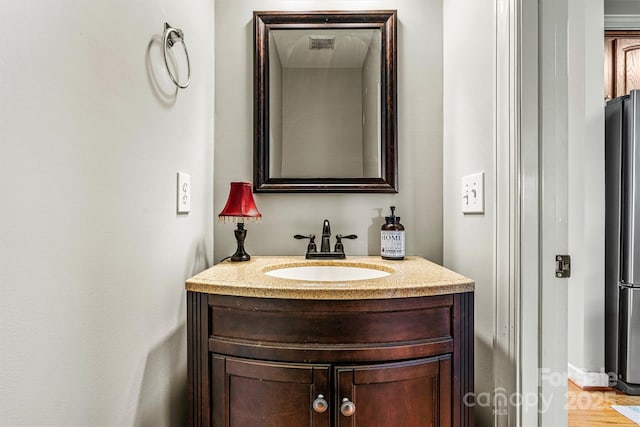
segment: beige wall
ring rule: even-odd
[[[363,166],[362,155],[362,93],[361,72],[359,68],[283,68],[282,95],[283,115],[286,119],[282,125],[282,177],[362,177]]]
[[[496,234],[495,215],[495,196],[496,140],[494,127],[495,119],[495,35],[496,27],[493,0],[479,0],[471,2],[464,0],[446,0],[444,8],[444,202],[444,265],[475,280],[475,392],[494,392],[494,328],[496,311],[494,289],[496,279],[495,238]],[[460,191],[462,175],[485,171],[485,213],[481,215],[463,215],[461,211],[462,195]],[[475,409],[477,426],[493,426],[492,409],[486,405],[479,405]]]
[[[283,71],[275,43],[269,43],[269,57],[276,59],[269,62],[269,74],[270,82],[269,103],[270,121],[269,130],[270,132],[269,137],[271,142],[270,146],[269,167],[271,172],[270,177],[280,177],[282,172],[282,161],[283,135],[282,118],[283,110],[282,87]]]
[[[186,415],[186,312],[184,280],[209,265],[212,251],[213,105],[213,9],[210,1],[191,0],[188,4],[162,0],[96,0],[81,2],[70,0],[0,1],[0,20],[6,39],[0,59],[0,180],[3,190],[0,218],[0,426],[182,426]],[[192,85],[173,97],[158,42],[150,42],[162,34],[164,21],[183,29],[192,62]],[[191,173],[193,211],[187,216],[176,216],[177,171]]]
[[[640,2],[637,0],[604,0],[604,13],[610,15],[640,15]]]
[[[379,73],[381,52],[381,37],[376,33],[373,38],[364,61],[362,69],[362,91],[363,125],[362,123],[363,135],[362,153],[363,163],[363,177],[379,177],[381,168],[380,154],[381,146],[381,132],[379,124],[379,118],[381,114],[380,98],[381,90],[380,86],[381,84]]]
[[[379,254],[379,230],[390,205],[395,205],[407,230],[407,253],[423,256],[438,262],[442,262],[442,5],[440,0],[362,1],[326,1],[314,0],[304,2],[304,9],[315,10],[348,9],[398,9],[398,33],[399,189],[399,194],[340,194],[318,195],[292,194],[256,194],[256,202],[263,215],[262,224],[248,224],[247,251],[254,255],[303,254],[307,245],[292,238],[295,233],[320,233],[322,220],[326,218],[331,221],[333,233],[357,233],[360,239],[344,243],[347,254]],[[252,15],[253,10],[297,10],[301,8],[299,2],[280,0],[251,0],[247,1],[215,0],[216,59],[215,163],[214,206],[217,214],[226,202],[230,180],[252,180],[252,54],[253,50]],[[234,253],[235,243],[231,224],[215,224],[215,261]]]
[[[572,258],[572,275],[568,282],[568,350],[569,376],[579,384],[601,386],[606,384],[607,377],[600,374],[604,369],[604,199],[604,107],[603,100],[604,86],[602,70],[604,61],[602,37],[604,8],[602,1],[569,0],[569,50],[568,72],[571,77],[568,83],[569,98],[568,119],[568,189],[569,208],[568,223],[569,252]],[[604,383],[589,383],[600,380]]]

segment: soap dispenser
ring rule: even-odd
[[[390,216],[385,217],[386,223],[381,228],[381,258],[389,260],[400,260],[404,259],[405,253],[405,231],[404,227],[400,222],[400,217],[395,217],[395,206],[390,207],[391,212]]]

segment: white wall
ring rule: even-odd
[[[189,2],[108,0],[76,1],[17,0],[0,2],[0,21],[5,39],[0,57],[0,184],[3,193],[0,216],[0,425],[25,426],[173,426],[184,425],[186,410],[186,352],[184,279],[205,268],[212,258],[213,98],[213,6],[208,0],[193,0]],[[175,96],[157,93],[157,88],[169,88],[158,43],[149,43],[161,35],[165,21],[184,30],[192,64],[192,86]],[[192,174],[192,212],[187,216],[176,216],[176,171]]]
[[[263,216],[262,224],[248,224],[247,251],[254,255],[304,254],[306,244],[291,237],[296,233],[320,233],[323,218],[330,219],[333,233],[356,233],[360,238],[345,243],[346,255],[379,255],[379,232],[389,205],[395,205],[407,230],[407,254],[424,256],[437,262],[442,261],[442,6],[440,0],[363,1],[359,0],[333,1],[308,0],[303,8],[297,0],[251,0],[247,1],[215,0],[216,57],[225,59],[216,61],[215,196],[214,206],[217,214],[223,207],[228,193],[229,181],[236,180],[252,181],[252,54],[253,50],[252,15],[253,10],[319,10],[398,9],[398,28],[399,194],[336,194],[330,195],[280,194],[256,194],[256,203]],[[230,224],[215,224],[215,261],[233,253],[236,244]]]
[[[475,280],[475,392],[491,392],[494,388],[493,353],[495,302],[494,289],[496,260],[494,256],[495,220],[495,148],[495,18],[494,1],[490,0],[446,0],[444,4],[444,150],[444,198],[443,202],[444,232],[444,265]],[[460,192],[462,175],[485,171],[485,213],[481,215],[463,215],[461,211],[462,196]],[[480,405],[475,407],[476,425],[482,426],[494,425],[490,406]]]
[[[604,9],[602,1],[584,0],[569,0],[568,40],[569,44],[568,72],[570,76],[568,88],[570,101],[568,115],[569,201],[569,252],[572,258],[572,275],[568,282],[568,335],[569,339],[568,348],[569,376],[580,385],[607,385],[607,377],[601,374],[604,369],[604,160],[604,138],[603,19]]]

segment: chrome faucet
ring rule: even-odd
[[[357,235],[353,234],[347,235],[336,235],[336,243],[333,251],[331,251],[330,246],[331,229],[329,221],[325,219],[323,223],[321,245],[318,253],[314,234],[306,235],[295,234],[293,238],[300,239],[310,239],[307,248],[305,259],[345,259],[344,247],[341,239],[356,239]]]

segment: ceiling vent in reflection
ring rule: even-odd
[[[309,36],[309,50],[324,49],[329,49],[333,50],[335,45],[335,37],[331,36]]]

